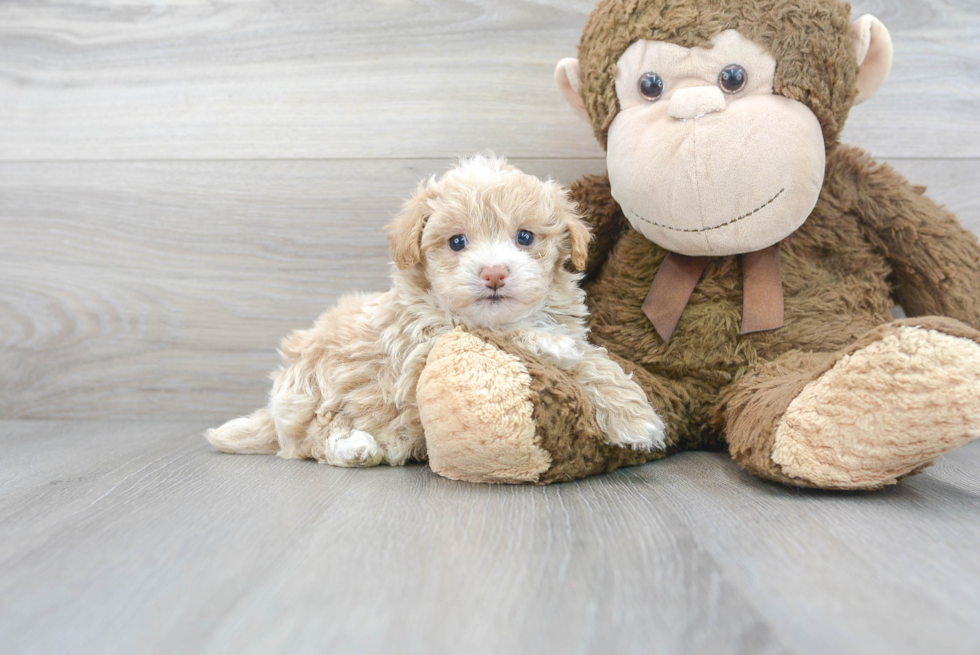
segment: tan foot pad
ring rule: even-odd
[[[521,483],[534,482],[552,465],[550,455],[535,444],[535,428],[531,398],[531,376],[519,359],[466,332],[454,331],[440,338],[430,353],[418,387],[418,398],[421,420],[425,431],[429,463],[433,471],[447,478],[475,482]]]
[[[819,487],[845,489],[871,489],[894,483],[901,477],[933,461],[938,456],[980,436],[980,346],[974,341],[919,327],[899,327],[885,337],[841,358],[831,369],[812,382],[792,401],[776,429],[772,459],[785,474]]]

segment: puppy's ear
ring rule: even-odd
[[[592,238],[590,227],[580,216],[576,203],[570,199],[568,190],[553,180],[548,180],[545,184],[551,193],[557,213],[569,235],[570,257],[573,267],[578,271],[584,271],[588,260],[588,248]]]
[[[421,238],[425,223],[431,212],[430,201],[437,196],[437,183],[434,176],[428,180],[423,180],[413,196],[404,203],[401,210],[387,227],[389,243],[389,254],[399,270],[407,270],[421,261]]]
[[[584,271],[587,263],[589,246],[592,236],[590,228],[582,219],[578,213],[576,205],[565,196],[564,200],[565,210],[565,223],[570,236],[571,258],[572,264],[577,271]]]
[[[578,208],[568,195],[568,190],[558,184],[548,181],[554,186],[558,209],[562,214],[571,247],[572,263],[576,271],[584,271],[586,263],[589,259],[589,243],[592,239],[592,232],[587,224],[578,213]]]

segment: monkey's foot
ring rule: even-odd
[[[929,465],[940,455],[980,437],[980,334],[951,319],[902,320],[878,329],[805,386],[789,404],[776,428],[770,458],[783,475],[809,486],[843,489],[870,489],[888,485]]]
[[[491,333],[455,331],[441,337],[432,349],[419,382],[417,395],[431,469],[444,477],[475,482],[540,484],[578,478],[661,456],[603,443],[594,415],[593,407],[581,386],[559,369]]]

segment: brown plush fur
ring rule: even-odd
[[[590,16],[579,45],[582,93],[598,140],[605,147],[607,130],[620,108],[614,86],[617,61],[630,44],[641,39],[668,41],[684,47],[710,47],[710,39],[724,30],[733,29],[770,49],[778,63],[774,87],[775,93],[807,105],[819,119],[827,144],[836,143],[856,92],[855,85],[857,67],[849,27],[850,6],[835,0],[808,0],[792,2],[780,0],[602,0]]]
[[[490,483],[547,483],[569,480],[627,465],[635,465],[663,455],[663,449],[651,453],[610,444],[596,419],[593,402],[569,372],[563,371],[521,348],[505,335],[491,330],[475,329],[471,331],[456,330],[439,339],[420,380],[418,394],[428,447],[428,461],[433,471],[451,479]],[[475,408],[470,401],[475,396],[482,400]]]
[[[620,235],[608,252],[593,250],[587,267],[594,272],[587,285],[593,341],[651,373],[650,377],[636,377],[656,407],[678,449],[729,448],[740,458],[749,446],[725,439],[725,404],[736,396],[737,381],[750,372],[770,387],[783,387],[787,404],[802,387],[781,376],[797,370],[809,381],[811,372],[828,363],[831,354],[850,348],[874,328],[890,321],[893,299],[901,302],[910,315],[940,314],[956,318],[972,326],[980,326],[980,252],[975,237],[960,226],[953,215],[935,206],[889,167],[874,164],[862,151],[839,145],[829,152],[826,182],[819,202],[806,223],[781,247],[786,318],[783,329],[740,336],[742,281],[738,256],[713,259],[705,271],[670,342],[665,344],[643,313],[640,305],[666,252],[629,227],[621,213],[609,212],[608,181],[603,177],[586,178],[573,187],[572,194],[587,216],[599,218],[595,232]],[[765,474],[760,466],[749,466],[756,474]],[[749,434],[756,434],[755,426],[743,425]],[[590,199],[600,199],[593,214]],[[792,357],[800,358],[786,370]],[[764,453],[764,442],[754,446]],[[955,329],[946,321],[945,332]]]
[[[535,427],[535,445],[550,454],[552,466],[540,474],[536,482],[540,484],[576,479],[590,474],[609,471],[624,465],[634,465],[663,456],[663,451],[644,452],[608,444],[595,420],[592,404],[580,385],[575,384],[569,375],[539,358],[522,351],[511,342],[491,332],[480,331],[476,333],[487,342],[504,352],[520,358],[530,375],[531,382],[529,398],[532,404]]]
[[[641,385],[666,427],[667,450],[647,453],[646,460],[687,449],[728,449],[737,462],[758,477],[793,485],[838,488],[877,488],[925,468],[938,452],[936,442],[952,448],[980,433],[980,371],[968,370],[967,407],[957,407],[960,434],[923,446],[923,457],[881,473],[859,469],[851,482],[788,474],[773,460],[777,431],[793,400],[844,357],[909,326],[980,344],[980,249],[974,236],[887,165],[876,164],[862,151],[836,142],[856,93],[856,63],[849,21],[850,6],[835,0],[602,0],[589,20],[580,44],[581,94],[598,138],[605,147],[606,133],[619,108],[614,85],[617,59],[637,39],[666,40],[685,47],[704,46],[719,32],[733,28],[773,51],[777,62],[774,92],[809,106],[822,126],[826,149],[826,171],[819,199],[806,222],[781,245],[785,325],[774,331],[740,334],[743,298],[740,256],[712,257],[668,343],[663,342],[641,308],[666,251],[629,226],[604,176],[583,178],[570,191],[595,235],[585,269],[592,339]],[[522,360],[531,377],[536,445],[550,453],[551,465],[538,482],[569,479],[637,463],[636,453],[618,453],[596,446],[588,406],[573,383],[547,364],[503,344],[497,345]],[[870,442],[906,448],[918,435],[878,433]],[[892,323],[891,308],[899,302],[912,320]],[[874,405],[874,387],[862,388]],[[848,463],[832,462],[846,476]],[[857,437],[856,452],[868,446]]]

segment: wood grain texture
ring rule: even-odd
[[[226,456],[209,450],[196,423],[6,421],[0,424],[0,639],[5,653],[391,653],[611,652],[622,653],[921,653],[968,654],[980,648],[980,494],[980,442],[948,455],[935,468],[892,489],[866,494],[795,491],[753,480],[724,455],[689,454],[591,479],[543,488],[473,485],[441,479],[422,466],[354,471],[268,457]]]
[[[526,171],[567,181],[604,170],[601,150],[555,91],[551,73],[558,58],[571,55],[593,0],[164,0],[152,3],[0,1],[0,418],[63,418],[59,421],[0,421],[0,651],[14,655],[61,653],[498,653],[502,652],[971,654],[980,651],[980,442],[948,455],[924,475],[874,495],[792,491],[753,480],[722,455],[689,454],[583,481],[544,488],[474,486],[440,479],[423,466],[352,471],[272,458],[221,456],[203,443],[202,429],[263,403],[279,338],[309,322],[343,293],[387,287],[384,226],[418,179],[444,169],[451,157],[490,148],[513,157]],[[980,232],[980,133],[975,128],[980,89],[980,5],[974,0],[856,0],[854,14],[874,13],[890,27],[897,48],[893,75],[876,97],[853,111],[843,138],[888,161]]]
[[[564,104],[552,81],[553,69],[559,58],[572,55],[593,0],[391,0],[367,2],[170,0],[148,4],[69,0],[53,4],[8,0],[0,5],[0,160],[227,159],[304,158],[445,158],[489,147],[520,157],[595,157],[601,154],[589,130]],[[857,0],[854,14],[876,13],[892,31],[897,52],[892,75],[877,97],[853,111],[844,139],[883,157],[979,157],[980,137],[975,118],[980,99],[980,5],[970,0]]]
[[[343,293],[387,288],[387,243],[382,228],[419,179],[445,168],[444,161],[414,160],[390,162],[289,162],[0,163],[0,228],[5,254],[0,260],[0,418],[115,418],[149,416],[218,419],[249,411],[262,404],[268,389],[267,373],[278,365],[275,346],[291,329],[304,328]],[[980,231],[980,161],[895,161],[913,181],[930,185],[930,195],[959,213],[965,224]],[[600,160],[514,160],[530,172],[567,181],[604,170]]]
[[[275,348],[289,330],[306,327],[343,293],[387,289],[387,241],[382,228],[422,178],[446,169],[448,161],[408,161],[384,162],[209,162],[0,164],[0,233],[4,237],[0,262],[0,417],[227,417],[262,404],[268,389],[267,373],[279,364]],[[569,181],[586,172],[603,171],[601,160],[514,160],[530,172]]]

